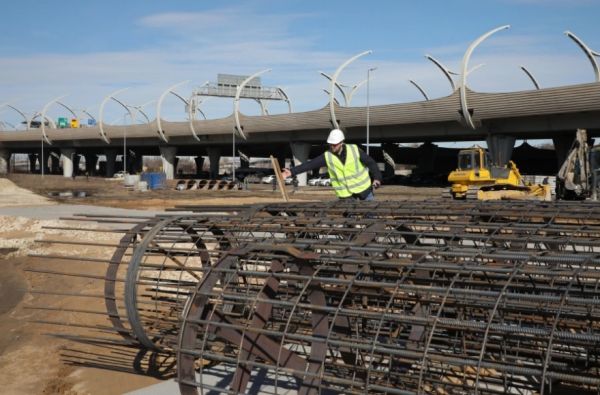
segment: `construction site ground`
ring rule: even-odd
[[[85,228],[98,226],[90,223],[68,221],[63,218],[79,213],[146,216],[181,205],[234,205],[282,201],[280,191],[273,191],[270,184],[250,184],[248,190],[222,191],[191,190],[177,191],[173,180],[164,189],[141,192],[125,187],[122,180],[87,177],[66,178],[56,175],[13,174],[0,180],[0,308],[0,394],[121,394],[161,382],[158,378],[133,372],[133,366],[109,369],[74,363],[74,356],[97,352],[99,347],[85,348],[58,336],[65,327],[50,323],[59,320],[68,320],[63,313],[60,317],[55,310],[83,308],[92,311],[103,311],[104,304],[103,298],[88,298],[83,306],[71,306],[59,295],[50,296],[38,293],[37,290],[51,290],[56,293],[75,291],[102,294],[102,289],[92,289],[97,282],[75,277],[67,281],[63,277],[29,271],[40,267],[68,271],[71,264],[68,260],[41,258],[37,255],[111,256],[111,248],[38,242],[42,240],[70,240],[115,243],[118,239],[103,234],[105,240],[91,232],[55,229],[62,226]],[[375,193],[378,200],[419,200],[441,196],[442,189],[399,186],[384,186]],[[302,187],[292,193],[294,187],[288,186],[291,199],[295,201],[319,201],[336,199],[330,187]],[[90,262],[88,275],[104,275],[105,267]],[[35,306],[51,306],[54,310],[39,310]],[[96,322],[98,318],[90,314],[89,326]],[[80,193],[85,191],[86,197],[77,197]]]

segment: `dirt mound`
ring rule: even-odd
[[[0,178],[0,207],[33,205],[56,204],[56,203],[44,197],[38,195],[28,190],[18,187],[11,181],[5,178]]]

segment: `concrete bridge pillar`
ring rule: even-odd
[[[126,171],[128,174],[132,174],[133,172],[133,164],[134,158],[130,151],[129,149],[125,159],[122,156],[122,160],[125,160],[124,166]]]
[[[438,146],[429,142],[424,142],[421,146],[417,148],[419,153],[419,157],[416,169],[414,171],[415,173],[424,174],[430,174],[435,172],[435,166]]]
[[[143,170],[143,156],[140,152],[136,152],[134,156],[132,158],[132,162],[131,167],[132,173],[141,173]]]
[[[28,154],[29,163],[29,167],[30,173],[34,173],[36,168],[37,159],[37,155],[35,154]]]
[[[219,165],[221,154],[220,149],[216,147],[208,147],[207,150],[209,159],[210,169],[210,179],[214,179],[218,178],[219,172]]]
[[[50,173],[54,174],[58,174],[60,170],[60,152],[55,151],[51,151],[48,156],[50,157]],[[47,175],[48,173],[48,158],[44,156],[44,171]]]
[[[86,173],[89,175],[94,175],[96,171],[97,157],[98,156],[94,153],[95,154],[89,153],[85,154],[84,153],[85,163]]]
[[[115,173],[116,164],[117,150],[115,149],[104,149],[104,154],[106,157],[105,176],[108,177],[113,177]]]
[[[81,155],[80,155],[76,153],[73,156],[73,174],[74,176],[79,174],[79,167],[81,159]]]
[[[395,161],[393,155],[394,152],[392,144],[384,144],[382,147],[382,153],[384,165],[384,170],[383,174],[384,178],[391,178],[395,176]]]
[[[575,132],[571,133],[568,133],[559,137],[552,138],[555,149],[557,160],[559,170],[566,159],[570,149],[574,141],[575,137]]]
[[[304,142],[294,142],[290,144],[293,156],[293,163],[295,167],[307,161],[310,152],[311,144]],[[301,174],[297,175],[298,185],[301,186],[307,186],[307,176],[306,172]]]
[[[9,166],[11,154],[8,150],[1,149],[0,152],[0,174],[5,175],[9,173]]]
[[[511,159],[514,146],[516,140],[514,136],[506,135],[488,135],[486,139],[492,163],[498,166],[505,166]]]
[[[278,155],[277,157],[276,155],[279,164],[281,169],[286,167],[286,159],[285,155]]]
[[[63,172],[63,177],[72,177],[74,173],[74,169],[73,165],[75,153],[75,149],[67,149],[63,148],[60,152],[61,152],[61,157]]]
[[[163,171],[166,175],[166,180],[170,180],[174,179],[174,175],[176,163],[176,157],[177,147],[160,147],[160,151],[161,155]]]
[[[179,174],[178,169],[178,165],[180,161],[180,158],[179,157],[175,157],[174,160],[174,174]]]
[[[202,171],[205,158],[202,156],[198,156],[194,158],[194,159],[196,166],[196,176],[199,176]]]

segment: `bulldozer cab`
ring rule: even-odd
[[[463,171],[468,170],[489,169],[489,156],[483,148],[477,147],[478,148],[473,148],[459,151],[458,160],[458,169]]]

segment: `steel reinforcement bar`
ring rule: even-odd
[[[440,221],[461,219],[465,221],[478,220],[496,222],[515,222],[585,224],[596,225],[600,224],[600,208],[597,203],[584,201],[559,201],[549,202],[527,201],[450,201],[442,199],[425,201],[388,201],[360,202],[355,200],[305,203],[274,203],[239,206],[226,205],[220,206],[211,206],[193,205],[179,206],[173,209],[179,211],[184,210],[205,213],[233,213],[244,216],[282,215],[287,216],[370,217],[398,219],[415,217]]]

